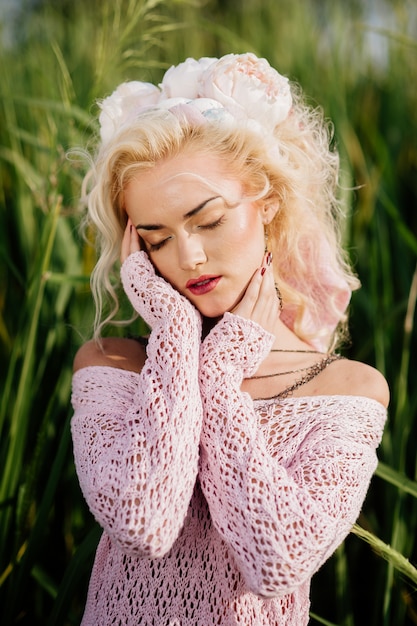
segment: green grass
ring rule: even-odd
[[[351,310],[352,345],[345,350],[348,355],[378,367],[388,378],[392,396],[387,426],[379,452],[380,462],[358,524],[343,545],[314,578],[312,589],[312,624],[343,626],[405,626],[417,624],[417,471],[416,458],[417,422],[417,344],[415,327],[417,290],[417,91],[414,69],[417,65],[416,8],[410,3],[393,0],[383,25],[372,26],[366,13],[368,3],[303,0],[190,1],[126,0],[80,2],[44,2],[45,7],[25,11],[18,21],[17,39],[12,47],[1,46],[0,119],[0,373],[0,621],[2,625],[69,626],[79,623],[99,530],[84,504],[74,470],[69,429],[71,365],[77,347],[91,334],[93,312],[88,280],[94,261],[93,249],[80,238],[78,200],[83,165],[66,157],[69,148],[87,144],[95,129],[91,122],[95,99],[109,92],[124,79],[158,80],[166,67],[188,56],[217,56],[229,52],[255,51],[301,85],[335,122],[335,137],[343,158],[341,197],[348,217],[344,240],[364,286],[353,298]],[[376,63],[369,46],[372,31],[384,54]]]

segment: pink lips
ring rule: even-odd
[[[213,290],[218,284],[222,277],[218,276],[203,275],[196,279],[189,280],[186,284],[186,288],[194,295],[203,295]]]

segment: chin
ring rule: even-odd
[[[228,307],[222,304],[211,302],[202,303],[201,306],[197,306],[197,303],[194,302],[194,305],[203,317],[210,319],[218,319],[222,317],[226,311],[230,310]],[[233,308],[233,303],[230,308]]]
[[[198,309],[201,315],[206,318],[209,319],[219,319],[223,316],[227,309],[222,308],[216,309],[212,309],[208,310],[203,307],[203,309],[199,308]]]

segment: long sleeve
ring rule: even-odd
[[[351,396],[340,397],[336,396],[286,399],[282,405],[271,403],[265,408],[255,410],[256,402],[239,389],[243,378],[255,370],[263,356],[268,337],[261,327],[228,313],[204,341],[200,363],[200,387],[202,392],[204,412],[200,469],[200,480],[215,526],[231,549],[238,567],[250,590],[263,597],[281,596],[290,593],[310,578],[343,540],[358,516],[377,462],[375,450],[380,440],[386,416],[386,410],[375,401]]]
[[[198,380],[198,367],[201,336],[201,320],[195,309],[163,280],[153,274],[153,269],[140,252],[128,257],[122,269],[124,287],[135,308],[146,318],[152,329],[147,349],[147,359],[140,374],[104,367],[87,367],[74,374],[72,399],[75,412],[72,421],[72,431],[76,467],[82,491],[93,514],[109,536],[127,553],[158,557],[168,551],[180,532],[193,491],[197,474],[202,411]]]

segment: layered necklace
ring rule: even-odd
[[[336,353],[324,353],[319,351],[309,350],[297,350],[273,349],[269,352],[294,353],[321,354],[324,357],[322,359],[310,366],[300,368],[292,370],[263,375],[256,375],[248,378],[245,380],[251,380],[271,378],[275,377],[304,372],[304,374],[291,385],[282,391],[269,398],[263,398],[261,399],[284,398],[289,396],[297,389],[311,380],[324,370],[331,363],[344,357]]]

